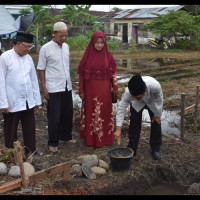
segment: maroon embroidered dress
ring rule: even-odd
[[[112,54],[108,52],[107,46],[104,33],[100,31],[96,31],[93,35],[91,40],[80,62],[78,71],[79,77],[79,94],[85,94],[84,102],[82,101],[81,115],[80,130],[80,138],[84,139],[86,145],[101,147],[105,145],[112,145],[114,138],[114,120],[112,110],[112,106],[111,87],[110,78],[113,77],[113,89],[116,90],[118,89],[117,83],[116,72],[116,64]],[[102,37],[104,41],[104,47],[101,51],[97,51],[94,46],[95,42],[100,37]]]

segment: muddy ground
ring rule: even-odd
[[[161,153],[162,159],[158,161],[153,160],[150,153],[149,138],[150,131],[149,127],[142,126],[141,136],[137,154],[137,157],[132,159],[131,166],[129,170],[122,172],[113,171],[111,167],[105,175],[97,176],[97,180],[90,180],[85,177],[72,177],[68,183],[63,183],[61,174],[58,174],[35,183],[33,186],[40,189],[27,193],[22,193],[20,189],[15,190],[5,193],[5,195],[14,195],[23,194],[30,195],[34,194],[43,195],[135,195],[147,194],[176,195],[189,194],[188,190],[191,184],[200,182],[200,128],[196,134],[192,130],[193,125],[191,120],[188,128],[185,133],[183,142],[179,136],[168,137],[164,136],[161,148]],[[188,69],[188,71],[184,71],[185,76],[168,79],[165,75],[170,71],[174,71],[174,65],[169,64],[161,70],[157,70],[143,67],[135,69],[120,69],[117,74],[132,74],[139,71],[140,73],[157,77],[161,82],[165,99],[164,104],[164,108],[170,110],[180,110],[180,94],[184,92],[188,93],[186,106],[193,104],[195,97],[195,87],[199,82],[200,64],[191,64],[193,60],[200,58],[200,52],[181,52],[177,53],[167,52],[153,52],[149,51],[132,53],[129,55],[121,55],[120,51],[115,51],[114,56],[118,58],[148,59],[159,58],[172,58],[185,60],[186,59],[191,60],[190,64],[183,63],[176,66],[180,69]],[[47,146],[48,134],[47,129],[46,108],[44,103],[41,109],[35,113],[36,121],[36,134],[37,148],[43,151],[44,155],[40,156],[35,154],[33,157],[32,163],[37,171],[68,161],[75,159],[79,156],[87,154],[96,154],[99,158],[111,163],[107,153],[110,149],[116,147],[116,143],[110,146],[106,146],[101,148],[97,148],[86,146],[83,141],[79,139],[80,108],[75,107],[74,112],[73,138],[77,140],[77,144],[60,143],[58,153],[49,153]],[[123,128],[123,136],[121,146],[126,147],[128,143],[128,127],[126,122]],[[0,114],[0,146],[4,146],[3,131],[3,127],[2,114]],[[16,179],[6,176],[0,176],[0,184]],[[74,72],[72,75],[73,88],[77,88],[77,77]],[[19,125],[18,130],[19,141],[23,144],[21,133],[21,125]],[[81,58],[75,52],[71,52],[71,58]],[[77,62],[72,62],[72,71],[76,71]],[[190,71],[190,69],[195,71],[196,75],[187,75]],[[8,166],[13,165],[13,159],[7,161]],[[37,64],[37,55],[32,55],[36,64]],[[119,84],[120,89],[123,90],[125,84]],[[157,73],[162,71],[162,76]],[[198,129],[200,124],[198,120]],[[125,118],[128,122],[128,117]]]

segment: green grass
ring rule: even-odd
[[[184,50],[182,49],[164,49],[166,50],[162,50],[162,52],[170,52],[174,53],[179,52],[184,52]]]

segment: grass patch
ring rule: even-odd
[[[186,52],[182,49],[164,49],[166,50],[162,50],[162,52],[170,52],[171,54],[171,52],[175,53],[180,52]]]

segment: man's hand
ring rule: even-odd
[[[114,133],[114,137],[117,141],[118,142],[122,141],[121,140],[121,127],[117,127],[115,132]]]
[[[0,109],[2,112],[3,113],[8,114],[9,112],[9,108],[2,108],[4,109]]]
[[[154,116],[152,120],[152,124],[155,120],[156,123],[160,124],[161,120],[161,118],[159,117]]]
[[[43,92],[43,95],[46,100],[50,99],[49,98],[49,94],[48,91],[46,87],[44,87],[42,88]]]
[[[35,106],[34,109],[36,111],[40,109],[40,106]]]

